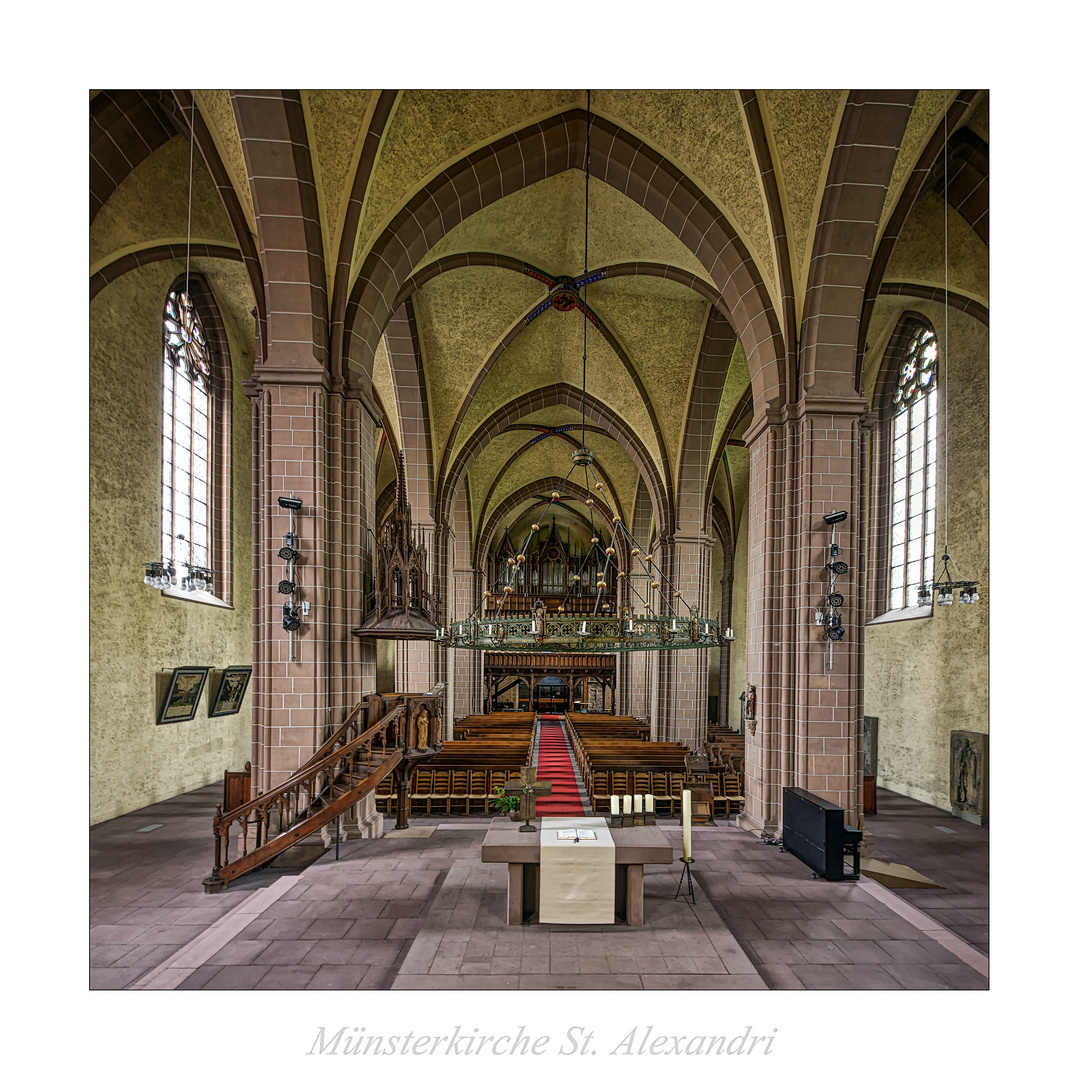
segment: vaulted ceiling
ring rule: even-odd
[[[384,419],[387,448],[377,480],[382,490],[394,482],[396,451],[405,451],[409,498],[437,518],[466,497],[473,541],[526,524],[570,468],[570,452],[582,437],[594,452],[614,510],[629,522],[642,511],[673,529],[690,453],[706,463],[708,492],[736,531],[745,505],[749,459],[741,438],[756,412],[813,381],[800,352],[816,298],[835,177],[842,171],[852,203],[847,134],[873,102],[852,91],[389,91],[295,91],[286,105],[291,152],[298,162],[308,264],[317,266],[324,327],[311,335],[342,377],[364,383]],[[192,265],[222,284],[220,301],[253,357],[275,318],[268,223],[273,196],[258,169],[262,103],[247,91],[95,92],[91,94],[91,283],[98,290],[132,267],[186,250],[188,175],[193,174]],[[885,175],[864,178],[874,204],[859,256],[872,266],[853,389],[864,393],[905,299],[943,289],[943,219],[949,215],[949,289],[973,310],[988,309],[988,92],[912,91],[889,100],[903,108]],[[584,494],[559,511],[560,524],[586,534]],[[559,279],[577,282],[587,271],[596,279],[550,304]],[[950,169],[947,210],[943,200],[944,159]],[[191,160],[188,129],[193,126],[198,149]]]

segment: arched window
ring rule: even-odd
[[[917,606],[919,585],[933,580],[935,548],[937,389],[937,338],[932,328],[920,324],[909,337],[892,398],[893,419],[892,428],[891,550],[889,589],[889,610]]]
[[[213,569],[211,558],[212,546],[211,522],[214,430],[212,382],[213,376],[207,343],[199,315],[186,293],[175,287],[168,295],[163,318],[162,485],[161,547],[164,560],[174,562],[179,583],[192,576],[189,568]],[[209,592],[204,578],[193,591]]]

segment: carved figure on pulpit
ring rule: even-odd
[[[417,721],[417,749],[426,749],[428,745],[428,712],[425,710],[419,714]]]

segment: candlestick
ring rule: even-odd
[[[619,814],[619,808],[618,797],[612,794],[611,799],[611,812],[612,816]]]
[[[684,858],[688,860],[691,856],[691,796],[689,790],[683,790],[682,797],[683,851],[684,851]]]
[[[623,814],[627,815],[631,813],[631,798],[628,794],[623,797]]]
[[[643,799],[641,795],[633,795],[633,813],[643,813]]]
[[[652,794],[646,794],[644,797],[644,809],[646,813],[654,812],[654,798]]]

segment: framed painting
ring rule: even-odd
[[[252,674],[252,666],[231,666],[224,670],[210,705],[209,716],[214,717],[232,715],[239,712]]]
[[[185,721],[193,719],[210,669],[206,667],[184,667],[175,669],[172,673],[158,717],[157,724]]]

